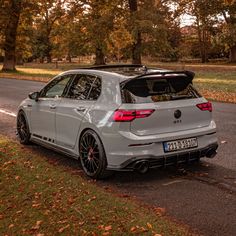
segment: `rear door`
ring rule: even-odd
[[[200,103],[207,102],[193,87],[190,80],[184,75],[161,76],[153,75],[131,81],[124,86],[122,90],[122,95],[123,103],[120,109],[135,110],[140,110],[151,109],[155,110],[150,116],[143,118],[133,120],[130,125],[131,132],[137,135],[146,135],[159,134],[182,131],[192,129],[208,126],[211,121],[211,112],[207,111],[202,111],[196,106]]]
[[[61,146],[72,149],[75,146],[77,138],[81,123],[83,119],[87,114],[89,110],[95,103],[101,92],[101,79],[95,76],[83,74],[78,74],[74,79],[68,91],[62,99],[57,109],[56,114],[56,142]]]

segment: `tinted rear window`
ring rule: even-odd
[[[131,103],[135,104],[144,103],[151,103],[156,102],[176,100],[185,99],[189,99],[201,97],[201,96],[196,90],[190,82],[184,77],[172,77],[170,78],[161,78],[139,79],[133,80],[129,82],[121,89],[122,99],[122,103]]]

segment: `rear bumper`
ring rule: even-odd
[[[217,143],[210,145],[205,148],[194,151],[190,151],[177,154],[166,155],[162,157],[154,158],[150,158],[129,160],[120,167],[121,170],[128,170],[126,171],[132,170],[136,170],[138,165],[143,161],[145,161],[150,169],[155,168],[170,166],[181,164],[188,164],[199,160],[200,158],[205,157],[209,154],[207,153],[213,153],[217,151],[218,145]]]
[[[152,168],[186,162],[190,162],[206,156],[208,151],[211,150],[216,151],[218,147],[218,142],[215,127],[208,127],[204,129],[196,129],[194,133],[192,129],[189,133],[185,132],[172,133],[172,135],[168,134],[168,137],[158,136],[160,137],[150,138],[138,139],[131,137],[120,135],[120,139],[117,135],[114,140],[110,137],[109,141],[109,145],[105,145],[105,149],[107,157],[108,164],[107,168],[113,170],[130,170],[134,169],[134,165],[139,161],[146,161],[149,163],[149,167]],[[198,147],[169,153],[165,153],[163,147],[163,142],[168,141],[176,140],[181,139],[192,138],[196,137],[198,141]]]

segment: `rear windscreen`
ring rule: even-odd
[[[151,78],[135,79],[125,84],[123,88],[121,88],[122,102],[125,103],[131,103],[135,104],[144,103],[151,103],[156,102],[176,100],[185,99],[189,99],[201,97],[201,96],[196,90],[186,77],[172,77],[168,78]]]

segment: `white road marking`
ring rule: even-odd
[[[161,185],[165,186],[172,185],[172,184],[184,182],[184,180],[174,180],[176,181],[174,181],[169,182]]]
[[[0,113],[1,113],[14,117],[16,117],[16,114],[12,112],[4,110],[5,109],[0,109]]]

